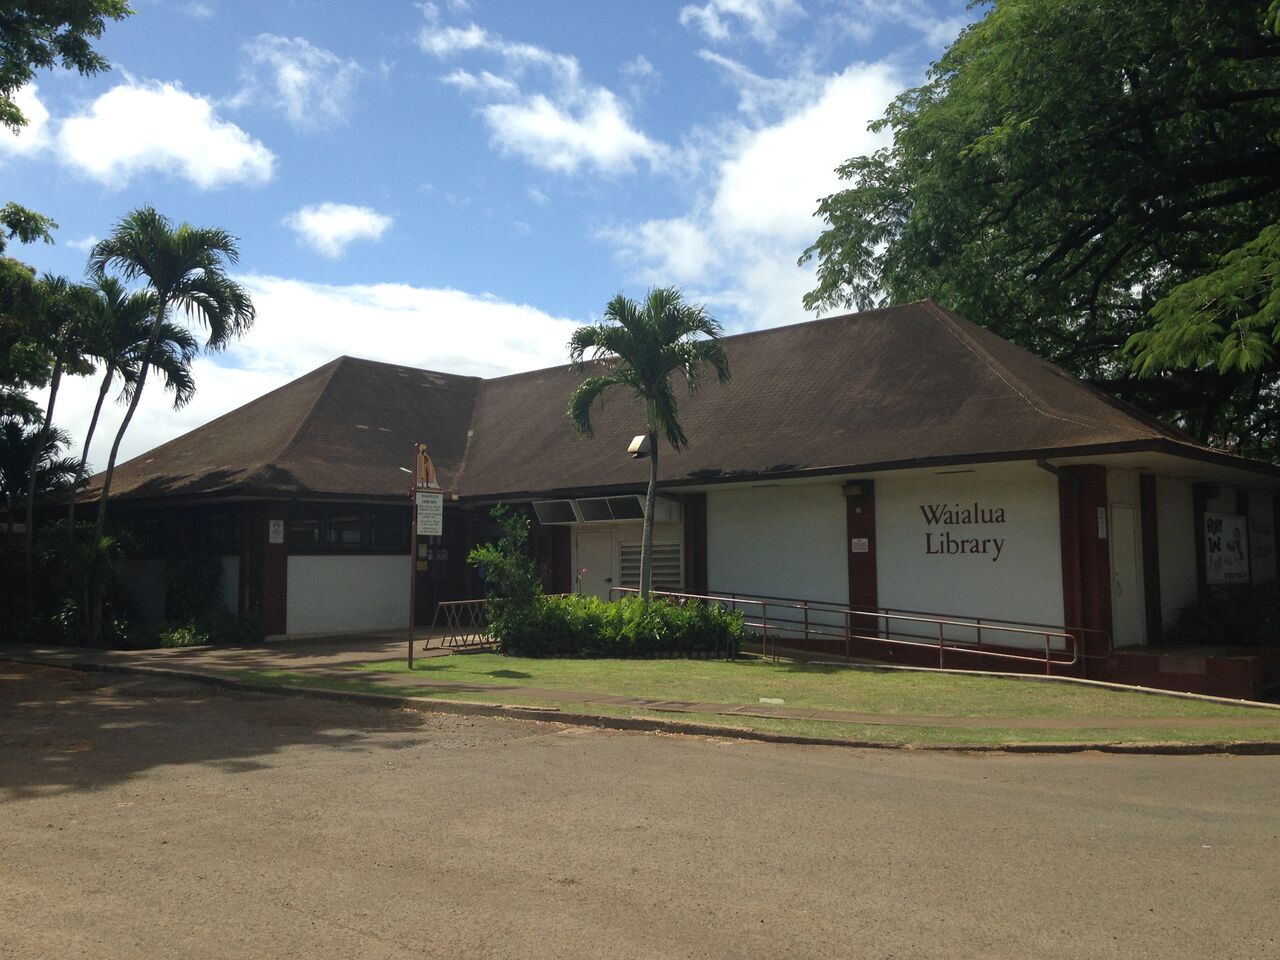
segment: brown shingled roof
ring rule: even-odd
[[[212,421],[117,467],[112,492],[123,497],[210,495],[264,496],[305,495],[391,496],[404,494],[412,481],[399,467],[412,465],[412,443],[426,437],[442,483],[451,484],[466,447],[466,431],[480,378],[451,375],[343,356]],[[100,490],[100,474],[83,494],[91,500]]]
[[[795,474],[964,460],[1001,459],[1110,448],[1205,452],[1180,434],[998,337],[926,301],[726,337],[723,342],[734,376],[728,384],[707,383],[696,396],[682,398],[681,416],[691,447],[679,456],[663,448],[660,475],[667,482],[768,474]],[[132,497],[191,493],[258,495],[298,494],[387,496],[403,493],[411,443],[426,439],[445,487],[465,497],[488,498],[643,485],[647,471],[625,456],[627,442],[644,428],[640,407],[622,392],[610,397],[596,417],[593,438],[575,436],[565,415],[568,397],[583,376],[566,365],[484,381],[344,357],[119,467],[112,489]]]

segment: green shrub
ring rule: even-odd
[[[535,562],[528,548],[530,522],[528,518],[515,513],[504,505],[498,505],[490,513],[504,531],[498,541],[473,548],[468,555],[468,562],[477,567],[486,588],[488,615],[493,628],[504,633],[520,629],[520,625],[534,615],[534,609],[542,595],[542,586]]]
[[[647,604],[633,595],[610,603],[591,596],[541,596],[517,615],[510,612],[492,627],[502,654],[535,657],[593,657],[626,658],[666,656],[736,656],[744,633],[741,616],[717,606],[691,603],[681,605],[664,600],[652,600]]]
[[[213,642],[209,634],[195,623],[179,625],[164,625],[157,631],[156,638],[158,646],[165,648],[177,648],[207,645]]]
[[[1209,646],[1280,647],[1280,591],[1274,583],[1264,585],[1216,588],[1206,600],[1181,611],[1176,622],[1166,633],[1168,643]]]

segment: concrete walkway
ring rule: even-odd
[[[398,672],[352,671],[351,666],[405,657],[407,635],[386,633],[232,647],[109,651],[70,647],[9,645],[0,647],[0,659],[20,660],[54,666],[91,665],[103,668],[156,668],[235,681],[243,671],[283,671],[334,684],[338,689],[355,680],[390,688],[403,688],[407,697],[431,696],[424,690],[437,690],[443,693],[477,693],[485,700],[513,704],[533,700],[602,707],[626,708],[675,713],[824,721],[854,725],[1039,730],[1132,729],[1167,729],[1193,725],[1222,730],[1225,734],[1238,727],[1274,727],[1280,737],[1280,710],[1258,709],[1256,716],[1240,717],[1002,717],[883,714],[759,704],[750,705],[627,696],[522,685],[449,681]],[[415,639],[415,659],[451,656],[451,651],[433,646],[424,634]]]

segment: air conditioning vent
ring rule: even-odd
[[[652,585],[655,590],[678,592],[683,591],[682,547],[679,542],[661,542],[653,544],[653,562]],[[640,579],[641,543],[625,543],[620,545],[620,586],[630,588],[638,588]]]

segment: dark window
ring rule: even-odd
[[[357,507],[332,507],[329,509],[327,542],[331,550],[338,552],[359,552],[364,544],[364,528],[368,509]]]
[[[409,541],[410,510],[400,507],[382,507],[376,506],[371,508],[370,541],[370,551],[377,553],[402,553],[408,551]]]
[[[323,542],[321,536],[322,527],[321,506],[312,504],[293,505],[287,527],[287,541],[289,550],[302,552],[319,550]]]
[[[368,553],[391,554],[408,552],[410,512],[408,506],[298,503],[292,505],[288,522],[288,545],[291,553]]]

